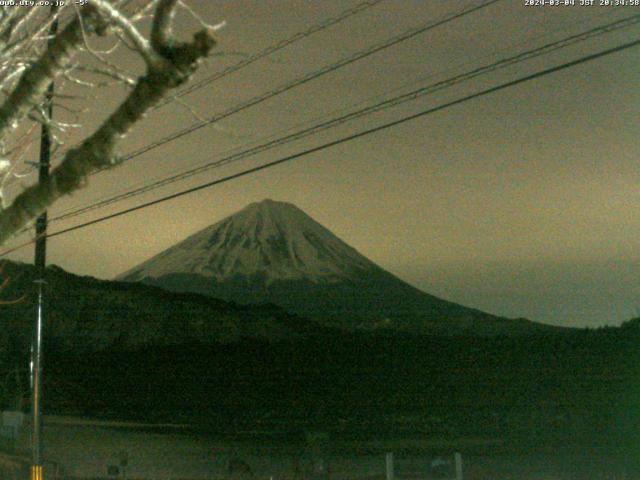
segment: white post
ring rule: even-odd
[[[458,452],[456,452],[454,456],[455,464],[455,479],[458,480],[463,480],[462,459],[462,455]]]
[[[394,480],[394,457],[392,452],[388,452],[385,457],[386,463],[386,480]]]

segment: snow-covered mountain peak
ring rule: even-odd
[[[374,264],[294,205],[271,200],[265,200],[250,205],[193,235],[120,276],[121,280],[155,285],[170,291],[198,293],[241,304],[270,303],[278,305],[288,311],[334,327],[350,329],[369,328],[397,329],[416,333],[465,334],[476,331],[491,335],[509,332],[536,332],[536,324],[523,320],[507,320],[444,300],[419,290]]]
[[[293,204],[268,199],[249,205],[236,213],[197,233],[122,275],[118,278],[134,281],[174,274],[194,274],[212,278],[218,281],[246,278],[250,282],[260,281],[268,284],[278,280],[306,280],[316,283],[331,283],[361,276],[363,272],[380,269]]]

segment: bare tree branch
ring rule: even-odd
[[[150,46],[153,50],[153,61],[147,64],[146,74],[138,79],[133,89],[124,101],[95,132],[77,147],[66,152],[60,165],[52,171],[48,181],[31,186],[18,195],[10,206],[0,213],[0,245],[49,207],[56,200],[80,188],[85,184],[90,173],[97,170],[111,167],[118,164],[115,148],[118,141],[139,121],[143,118],[147,111],[165,97],[170,90],[186,82],[197,67],[200,60],[207,56],[216,43],[206,30],[196,32],[191,42],[180,42],[171,37],[171,24],[176,0],[159,0],[153,20]],[[55,51],[45,54],[34,80],[23,87],[35,101],[34,91],[45,91],[35,87],[26,88],[34,83],[48,85],[54,75],[62,70],[62,63],[68,64],[68,50],[83,41],[79,21],[73,21],[74,28],[67,27],[60,35],[65,39],[56,38]],[[26,104],[23,108],[27,112],[34,104]],[[7,117],[16,119],[16,115],[6,113]],[[125,17],[118,17],[120,22]],[[3,131],[0,127],[0,137]]]
[[[166,48],[170,47],[171,39],[171,28],[177,0],[159,0],[153,20],[151,35],[151,43],[155,51],[162,52]]]
[[[94,0],[94,4],[99,12],[105,16],[122,31],[133,44],[138,52],[144,59],[150,65],[159,61],[157,54],[151,47],[148,40],[142,35],[130,20],[123,15],[107,1],[103,0]]]
[[[0,107],[0,138],[2,138],[18,125],[18,124],[35,106],[39,104],[50,83],[69,63],[73,53],[82,41],[82,32],[80,20],[74,20],[61,32],[55,38],[39,60],[27,68],[12,92]]]

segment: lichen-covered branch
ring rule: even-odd
[[[151,47],[148,40],[141,34],[131,21],[122,14],[106,0],[93,0],[93,4],[101,14],[123,31],[126,36],[132,43],[137,51],[145,60],[147,64],[152,64],[158,60],[157,54]]]
[[[151,35],[151,43],[155,51],[161,52],[163,49],[171,47],[171,26],[177,0],[159,0],[153,21]]]
[[[142,119],[146,112],[164,98],[170,90],[186,82],[196,68],[200,60],[207,56],[216,43],[206,30],[195,34],[192,41],[187,43],[174,41],[170,35],[170,20],[176,2],[172,0],[160,0],[155,12],[151,45],[158,59],[148,65],[146,74],[138,79],[135,86],[126,99],[92,135],[87,138],[77,147],[67,152],[59,166],[52,171],[48,181],[34,185],[20,193],[8,208],[0,213],[0,245],[53,204],[58,199],[82,187],[86,182],[89,175],[94,171],[114,166],[118,163],[115,148],[117,143],[136,123]]]
[[[52,80],[67,67],[74,53],[82,41],[82,31],[80,21],[76,19],[68,24],[65,29],[56,36],[42,56],[25,70],[17,85],[0,107],[0,139],[4,138],[36,105],[40,104],[47,89]]]

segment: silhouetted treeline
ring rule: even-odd
[[[462,435],[512,435],[521,437],[586,438],[608,438],[626,442],[638,432],[640,389],[640,336],[636,329],[605,329],[545,337],[479,338],[400,337],[369,334],[319,336],[305,340],[270,343],[248,339],[235,343],[215,346],[194,344],[87,355],[60,354],[49,350],[47,357],[47,409],[70,413],[134,418],[144,420],[198,422],[213,429],[261,428],[266,430],[320,427],[344,432],[367,431],[387,434],[420,432]]]

